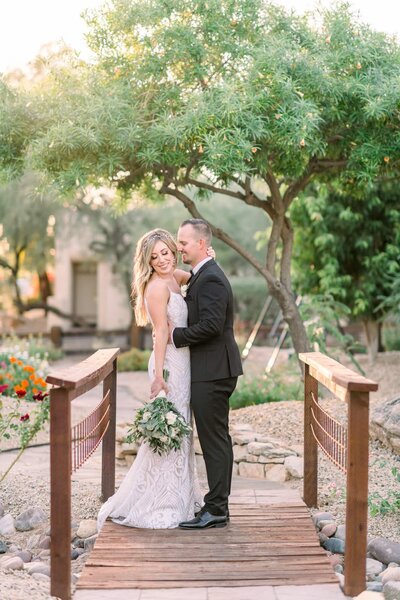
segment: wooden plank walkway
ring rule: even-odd
[[[107,597],[107,590],[164,590],[182,588],[246,588],[258,586],[317,586],[321,584],[332,584],[333,597],[344,598],[339,590],[338,581],[324,550],[320,547],[317,535],[306,506],[294,490],[236,490],[231,499],[231,520],[226,528],[201,531],[131,529],[107,521],[78,581],[76,600],[93,597],[84,592],[91,590],[101,592],[101,598],[117,598],[115,592]]]

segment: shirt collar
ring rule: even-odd
[[[207,257],[201,261],[192,268],[192,272],[194,276],[195,275],[205,263],[213,259],[211,258],[213,257]]]

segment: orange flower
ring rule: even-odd
[[[38,390],[35,386],[32,390],[33,395],[34,394],[37,394],[38,392]]]
[[[31,374],[29,377],[30,380],[33,381],[37,378],[36,377],[34,374]]]
[[[23,361],[21,360],[17,360],[17,364],[20,366],[24,365],[23,364]]]
[[[17,393],[23,391],[25,391],[23,387],[20,385],[18,384],[14,386],[14,391]]]
[[[10,363],[14,363],[18,361],[17,360],[15,357],[10,357]]]
[[[31,365],[26,365],[23,370],[28,372],[30,373],[34,373],[35,370],[34,367],[30,366]]]
[[[47,385],[43,378],[39,378],[37,381],[37,383],[41,386],[45,388],[47,387]]]
[[[25,379],[23,381],[22,379],[20,386],[21,384],[21,387],[25,389],[26,388],[29,386],[29,381]]]

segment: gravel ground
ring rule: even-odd
[[[284,402],[259,405],[231,411],[231,423],[250,423],[257,432],[275,436],[287,445],[301,444],[303,440],[303,402]],[[4,505],[5,510],[15,517],[22,511],[34,505],[39,506],[49,514],[49,483],[43,476],[28,474],[10,474],[0,488],[0,500]],[[321,508],[330,510],[337,518],[339,522],[344,522],[345,498],[345,477],[322,455],[319,464],[319,504]],[[376,493],[386,496],[390,490],[398,490],[398,485],[391,474],[391,468],[396,466],[400,468],[400,456],[395,455],[377,442],[370,442],[370,495]],[[371,407],[400,390],[400,353],[388,353],[380,356],[376,365],[369,367],[365,356],[360,359],[369,377],[380,383],[380,390],[371,397]],[[50,598],[48,583],[34,579],[25,573],[16,571],[0,574],[0,599],[8,600],[41,600]],[[79,481],[72,484],[72,491],[73,520],[78,523],[83,518],[95,518],[101,504],[99,497],[99,488],[91,483]],[[370,517],[368,530],[370,537],[383,536],[400,542],[400,521],[396,513],[383,516]],[[331,398],[322,400],[325,408],[340,420],[345,420],[345,403]],[[14,542],[23,546],[31,532],[17,534]],[[78,573],[83,568],[84,560],[73,561],[73,572]],[[301,489],[302,481],[292,480],[284,485]]]

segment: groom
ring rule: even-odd
[[[187,529],[203,529],[209,527],[224,527],[229,519],[228,500],[230,492],[233,462],[232,443],[229,433],[229,399],[236,386],[238,376],[242,374],[242,369],[239,351],[233,335],[233,297],[230,283],[219,266],[207,253],[207,249],[211,244],[212,233],[208,223],[200,219],[190,219],[183,222],[179,229],[177,237],[177,246],[185,264],[190,264],[192,268],[192,275],[188,283],[186,299],[188,310],[188,327],[176,327],[170,332],[175,348],[190,346],[191,366],[191,404],[206,467],[209,490],[204,499],[204,505],[192,520],[180,523],[179,527]]]

